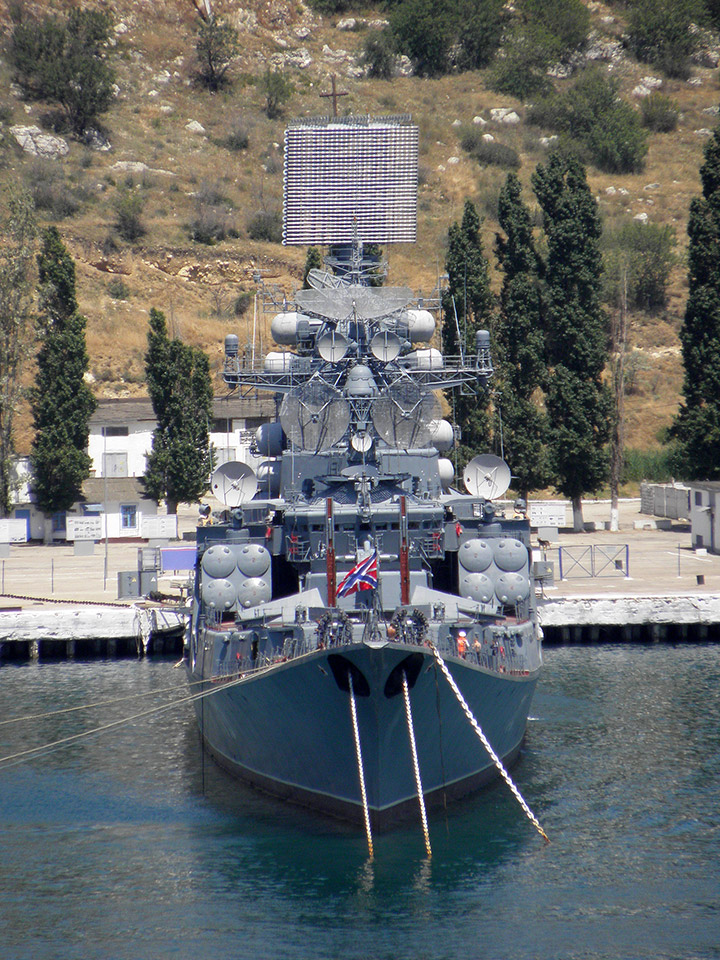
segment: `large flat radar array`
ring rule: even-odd
[[[330,118],[324,122],[298,122],[288,125],[285,136],[283,243],[290,245],[350,243],[356,238],[365,243],[415,242],[417,236],[418,128],[406,119]]]

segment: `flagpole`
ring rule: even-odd
[[[333,502],[331,496],[326,499],[326,525],[327,581],[328,607],[333,608],[336,604],[336,569],[334,539],[334,523]]]

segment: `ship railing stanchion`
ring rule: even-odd
[[[425,845],[428,857],[432,856],[424,797],[416,744],[407,677],[407,673],[403,671],[403,688],[407,725],[417,792]]]
[[[518,801],[526,815],[546,842],[550,842],[548,837],[530,808],[520,793],[502,762],[495,752],[474,716],[450,672],[445,662],[440,655],[435,645],[431,642],[430,646],[436,661],[448,682],[466,716],[499,772]]]
[[[361,796],[362,800],[369,855],[370,859],[374,859],[374,851],[370,817],[365,781],[356,705],[352,678],[352,674],[348,669],[348,676],[349,694],[357,763]]]

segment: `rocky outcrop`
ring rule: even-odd
[[[24,151],[33,156],[45,159],[58,159],[66,155],[69,151],[68,142],[61,137],[45,133],[37,126],[26,126],[16,125],[9,128],[10,132]]]

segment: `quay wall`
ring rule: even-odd
[[[148,653],[180,653],[186,619],[183,611],[155,607],[147,608],[135,605],[74,605],[0,611],[0,660],[54,659],[73,657],[97,657],[142,656]]]
[[[720,595],[698,593],[679,596],[634,596],[608,595],[601,597],[579,596],[539,601],[539,619],[547,643],[626,641],[720,641]]]

